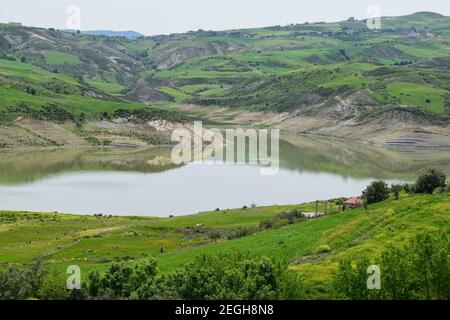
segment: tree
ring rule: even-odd
[[[32,284],[30,280],[31,276],[32,275],[30,271],[23,271],[23,270],[8,268],[10,269],[4,270],[0,269],[0,300],[13,300],[26,299],[32,296]]]
[[[284,263],[264,257],[251,257],[248,253],[224,253],[217,255],[204,255],[197,257],[194,261],[176,272],[166,279],[167,287],[172,287],[181,299],[218,300],[231,300],[242,299],[246,300],[265,299],[276,299],[285,298],[289,299],[300,298],[303,286],[301,279],[292,274]]]
[[[423,193],[432,194],[435,189],[439,187],[446,188],[446,176],[442,171],[435,168],[429,168],[424,171],[422,171],[417,180],[415,184],[415,193]]]
[[[398,200],[399,198],[399,194],[403,187],[399,184],[392,184],[390,188],[390,190],[394,196],[395,200]]]
[[[87,290],[88,288],[88,294],[92,297],[96,297],[98,294],[100,287],[100,276],[99,272],[95,270],[96,271],[90,271],[88,275],[89,282],[88,283]]]
[[[412,299],[414,295],[412,293],[410,289],[411,287],[410,282],[411,278],[411,269],[407,258],[408,254],[407,251],[402,248],[391,246],[385,249],[381,255],[379,263],[382,267],[382,294],[384,299],[403,300],[408,299]]]
[[[68,298],[68,291],[66,283],[66,279],[64,275],[55,271],[46,272],[41,276],[38,293],[39,298],[46,300],[64,300]]]
[[[387,184],[383,181],[373,181],[363,192],[363,197],[367,203],[368,204],[370,204],[380,202],[388,198],[389,194],[389,189]]]
[[[380,267],[381,275],[381,290],[366,290],[367,274],[363,274],[370,262],[366,259],[362,259],[354,267],[349,259],[345,258],[340,261],[338,269],[333,275],[332,282],[339,298],[356,299],[376,298],[401,300],[416,299],[435,299],[444,300],[450,298],[450,260],[448,255],[450,247],[449,237],[446,233],[436,234],[432,232],[423,232],[415,235],[409,243],[403,246],[390,246],[385,249],[375,263]]]
[[[368,258],[364,257],[357,262],[354,268],[350,259],[346,258],[340,261],[337,272],[334,273],[332,283],[336,294],[338,298],[343,298],[361,300],[366,300],[374,297],[374,291],[367,289],[367,280],[368,278],[367,269],[371,264]]]
[[[138,263],[133,267],[122,262],[118,263],[118,262],[113,263],[105,273],[101,275],[96,271],[90,272],[88,276],[89,281],[87,287],[87,292],[90,297],[105,299],[128,299],[132,298],[137,299],[146,298],[150,297],[142,295],[146,290],[142,288],[149,288],[153,286],[157,272],[157,263],[155,259],[151,258]]]

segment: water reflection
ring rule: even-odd
[[[373,179],[384,179],[390,181],[412,181],[423,167],[431,165],[442,168],[449,174],[450,154],[448,150],[440,151],[400,152],[346,142],[299,136],[284,136],[280,144],[280,170],[275,176],[262,176],[258,167],[249,165],[196,165],[174,166],[170,160],[171,147],[156,147],[143,150],[131,149],[61,149],[26,151],[0,151],[0,209],[36,211],[53,211],[90,214],[94,213],[167,216],[171,214],[185,214],[219,208],[240,207],[254,202],[260,205],[291,204],[343,196],[359,195],[362,189]]]

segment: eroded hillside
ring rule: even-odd
[[[117,110],[153,110],[152,119],[176,122],[181,113],[185,119],[201,119],[236,125],[270,125],[289,131],[334,136],[378,144],[432,146],[450,146],[449,44],[450,40],[450,18],[429,12],[420,12],[408,16],[383,18],[380,30],[368,30],[365,21],[354,20],[332,23],[309,23],[253,29],[218,31],[199,31],[177,34],[130,39],[0,24],[0,142],[3,146],[59,144],[99,144],[112,140],[107,137],[109,128],[123,128]],[[118,136],[132,136],[145,144],[168,140],[145,132],[152,129],[141,127],[133,117],[127,119],[132,130]],[[60,139],[52,134],[59,132],[54,126],[62,127],[68,135]],[[137,143],[123,139],[123,143]],[[100,139],[95,136],[101,130]]]

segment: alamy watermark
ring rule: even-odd
[[[81,9],[79,6],[75,5],[71,5],[67,7],[66,12],[68,16],[66,22],[66,27],[71,30],[80,30],[81,28]]]
[[[79,266],[77,265],[72,265],[68,267],[67,268],[66,273],[70,275],[67,279],[66,283],[67,289],[72,290],[80,290],[81,288],[81,270]]]
[[[367,8],[366,12],[369,16],[366,23],[367,24],[367,28],[373,30],[377,30],[381,29],[381,8],[377,5],[372,5]]]
[[[367,269],[367,273],[369,276],[367,280],[367,289],[372,290],[380,290],[381,288],[381,271],[379,266],[377,265],[370,265]]]
[[[173,131],[171,141],[179,143],[173,147],[171,155],[172,162],[178,165],[191,163],[220,164],[252,164],[261,166],[260,171],[262,175],[273,175],[277,173],[279,168],[279,140],[280,134],[278,129],[255,129],[251,128],[243,129],[239,128],[235,129],[204,129],[201,121],[195,121],[192,131],[186,128],[178,128]]]

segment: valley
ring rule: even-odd
[[[368,30],[364,21],[352,20],[333,23],[312,23],[226,31],[191,31],[187,33],[133,38],[82,33],[0,24],[0,143],[1,147],[101,145],[152,145],[169,143],[167,136],[144,123],[153,120],[164,120],[176,125],[196,119],[215,125],[275,127],[290,133],[303,133],[333,137],[390,147],[421,147],[446,148],[450,146],[449,111],[449,18],[430,12],[420,12],[406,16],[382,18],[382,29]],[[145,114],[130,111],[145,110]]]

